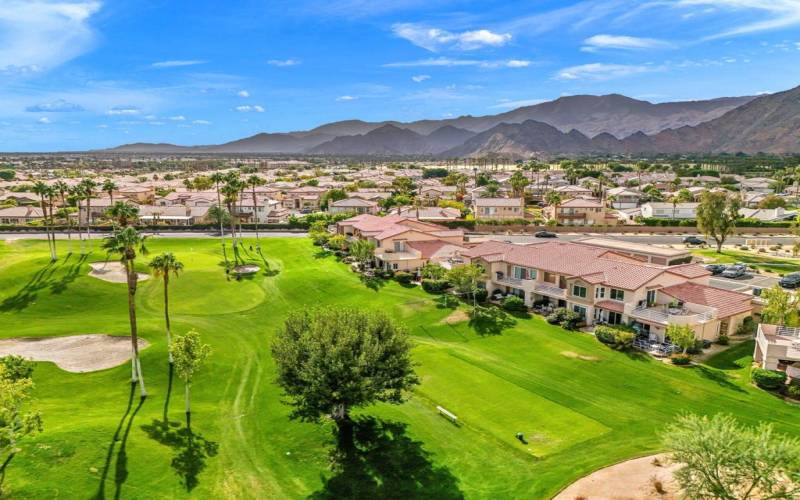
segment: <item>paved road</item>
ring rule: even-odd
[[[682,240],[687,235],[671,235],[625,234],[589,233],[560,233],[558,239],[565,241],[572,241],[578,239],[590,237],[596,237],[647,244],[667,245],[670,244],[682,244]],[[549,240],[534,237],[531,235],[503,235],[499,234],[489,235],[470,234],[469,236],[477,238],[488,238],[500,241],[510,241],[516,243],[541,242]],[[796,241],[796,237],[785,235],[784,236],[758,237],[758,239],[766,239],[770,240],[771,244],[778,244],[791,245]],[[753,239],[755,237],[740,237],[738,236],[727,239],[725,244],[745,244],[746,240]]]

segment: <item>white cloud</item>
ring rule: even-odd
[[[430,75],[423,74],[421,75],[416,75],[411,77],[412,80],[417,83],[420,83],[431,78]]]
[[[588,64],[569,67],[560,70],[554,77],[560,80],[604,80],[655,71],[663,69],[663,67],[648,65],[630,65],[597,63]]]
[[[181,115],[176,115],[178,116],[173,116],[169,118],[172,121],[184,121],[186,120],[185,116]]]
[[[141,111],[138,107],[130,106],[115,106],[110,109],[105,113],[109,115],[128,116],[137,115],[141,113]]]
[[[241,97],[245,98],[250,97],[250,93],[246,90],[241,90],[236,94],[240,97]]]
[[[199,120],[194,120],[193,119],[192,124],[199,125],[210,125],[211,123],[211,122],[207,120],[197,119]]]
[[[722,10],[726,9],[738,13],[737,19],[753,17],[753,11],[760,12],[767,18],[757,21],[743,24],[720,32],[704,38],[708,40],[785,28],[791,27],[800,24],[800,1],[796,0],[679,0],[676,5],[682,7],[708,6]]]
[[[534,105],[539,104],[547,100],[541,99],[535,99],[513,100],[508,100],[504,99],[496,104],[488,107],[494,109],[513,109],[521,107]]]
[[[259,105],[239,105],[241,106],[236,106],[234,109],[239,112],[256,112],[260,113],[265,111],[265,108]]]
[[[456,59],[444,57],[438,57],[412,61],[389,63],[382,65],[385,67],[452,67],[473,66],[490,69],[499,68],[522,68],[532,65],[531,61],[515,59],[505,60],[485,60],[463,59]]]
[[[84,109],[81,105],[69,102],[63,99],[56,99],[56,100],[29,106],[24,109],[28,112],[74,112],[83,111]]]
[[[0,6],[0,72],[22,75],[38,72],[58,66],[90,50],[96,35],[89,24],[90,19],[101,7],[101,1],[82,1],[14,0],[1,0]]]
[[[274,59],[267,61],[268,64],[273,66],[280,67],[288,67],[295,66],[301,64],[300,60],[290,58],[282,60]]]
[[[42,117],[37,120],[39,124],[48,124],[52,123],[50,119],[47,117]]]
[[[344,102],[357,100],[358,98],[357,96],[345,95],[336,98],[335,100],[339,102]]]
[[[157,62],[152,64],[151,67],[158,69],[191,66],[204,64],[208,61],[198,60],[169,60]]]
[[[640,38],[628,36],[620,36],[603,34],[599,34],[588,38],[584,42],[585,46],[581,50],[585,52],[595,52],[600,49],[642,50],[643,49],[661,49],[674,46],[668,42],[661,40],[649,38]]]
[[[455,33],[436,28],[431,28],[412,23],[397,23],[391,27],[396,36],[405,39],[418,46],[434,52],[446,48],[461,50],[475,50],[486,46],[495,47],[503,46],[511,40],[512,35],[508,33],[497,33],[484,29]]]

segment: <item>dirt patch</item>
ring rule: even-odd
[[[469,316],[467,311],[460,309],[454,311],[449,315],[441,320],[440,323],[445,324],[452,324],[461,322],[469,320]]]
[[[122,364],[130,359],[131,349],[131,341],[129,336],[113,336],[101,334],[89,334],[61,337],[21,338],[0,340],[0,356],[11,355],[18,355],[36,361],[52,362],[65,371],[80,373],[96,371],[114,367]],[[138,343],[140,350],[145,348],[150,344],[145,340],[139,338]]]
[[[95,262],[89,264],[92,270],[88,274],[95,278],[114,283],[127,283],[127,277],[124,267],[121,262],[109,261],[102,262]],[[150,278],[149,274],[142,273],[138,273],[138,281],[143,281]]]
[[[681,465],[667,463],[665,454],[648,456],[622,462],[612,466],[601,469],[575,482],[556,496],[553,500],[573,500],[579,498],[594,500],[660,499],[664,500],[681,498],[681,492],[673,478],[673,474]],[[657,482],[660,486],[662,493],[656,491]]]
[[[572,351],[562,351],[560,354],[568,358],[573,359],[579,359],[585,361],[599,361],[599,358],[592,356],[579,354]]]
[[[260,271],[260,267],[256,265],[242,265],[234,267],[234,272],[241,275],[254,274]]]

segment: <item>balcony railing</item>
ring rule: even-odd
[[[656,307],[640,307],[633,308],[627,313],[632,317],[666,325],[671,324],[693,324],[704,323],[714,319],[715,313],[711,311],[699,313],[689,312],[684,310],[673,312],[666,306]],[[631,309],[626,306],[626,310]]]
[[[534,287],[534,293],[542,294],[559,298],[566,298],[567,290],[552,284],[539,282]]]

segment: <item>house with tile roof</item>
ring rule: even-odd
[[[452,229],[400,215],[390,215],[383,217],[367,214],[362,214],[336,223],[336,233],[345,235],[349,240],[364,239],[375,244],[375,265],[386,270],[403,271],[416,271],[426,263],[432,261],[440,263],[459,260],[461,252],[467,250],[464,244],[464,233],[462,229]]]
[[[557,206],[553,205],[547,206],[543,211],[544,215],[548,220],[555,219],[559,225],[587,226],[588,225],[616,225],[620,222],[618,217],[606,211],[604,206],[599,200],[583,198],[574,198],[566,201],[562,202]]]
[[[332,214],[350,213],[359,214],[370,214],[374,215],[378,213],[379,207],[377,202],[356,197],[334,201],[328,203],[328,212]]]
[[[287,190],[282,201],[284,208],[305,213],[319,211],[322,196],[326,191],[326,189],[313,186],[303,186]]]
[[[683,264],[675,266],[660,266],[644,262],[640,259],[605,248],[566,242],[552,242],[521,245],[489,240],[460,254],[466,261],[482,265],[487,271],[486,288],[490,294],[498,291],[519,296],[529,306],[544,304],[567,308],[581,315],[586,323],[630,324],[654,340],[665,340],[667,326],[671,324],[690,325],[699,339],[715,340],[722,333],[731,335],[752,311],[752,296],[708,286],[710,272],[696,264]]]

